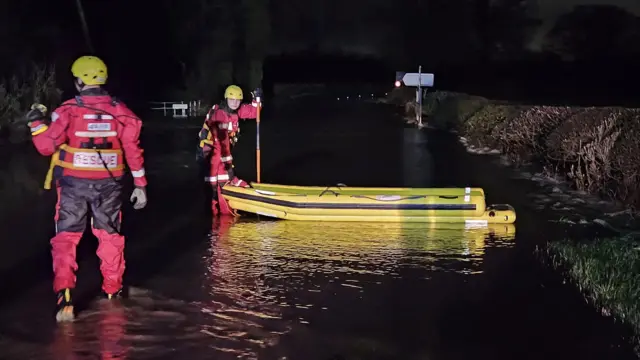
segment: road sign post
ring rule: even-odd
[[[423,87],[433,87],[434,81],[434,74],[430,73],[422,73],[422,68],[420,65],[417,73],[396,72],[396,88],[404,84],[405,86],[416,87],[416,101],[417,105],[416,110],[416,119],[420,127],[422,127],[422,109],[423,91]]]

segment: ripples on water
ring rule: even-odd
[[[497,225],[487,229],[466,229],[461,225],[435,226],[420,224],[321,223],[283,221],[240,221],[217,223],[204,247],[180,257],[148,285],[152,290],[132,289],[130,298],[121,306],[112,306],[102,301],[95,301],[71,324],[56,326],[49,318],[51,295],[30,295],[29,300],[15,305],[2,314],[0,346],[4,358],[36,359],[194,359],[257,358],[259,353],[287,346],[282,341],[284,334],[323,332],[324,323],[373,324],[382,297],[394,296],[385,287],[400,281],[428,281],[435,273],[452,273],[458,275],[477,275],[482,273],[483,256],[489,248],[512,246],[515,235],[514,225]],[[189,293],[189,299],[170,298],[159,294]],[[350,340],[350,344],[367,342],[366,335]],[[357,313],[364,314],[370,318],[363,320]]]
[[[435,271],[476,271],[487,246],[498,247],[512,244],[515,236],[515,225],[497,225],[490,228],[466,228],[462,225],[446,225],[402,224],[341,223],[316,223],[285,221],[268,221],[264,222],[243,222],[223,224],[214,234],[213,238],[215,242],[211,249],[211,257],[214,264],[224,268],[227,274],[274,279],[286,279],[292,276],[307,276],[316,274],[333,275],[378,275],[382,276],[397,275],[396,270],[401,266],[425,267]],[[225,279],[229,277],[216,274],[212,278]],[[450,264],[464,265],[452,270]]]
[[[261,315],[263,323],[285,325],[290,332],[304,332],[316,326],[313,319],[327,319],[335,317],[348,321],[349,307],[360,299],[394,296],[379,288],[385,283],[392,283],[396,279],[418,276],[427,281],[436,271],[462,275],[481,274],[483,257],[487,248],[511,246],[515,237],[515,227],[511,225],[499,225],[486,229],[466,229],[461,225],[441,226],[418,224],[326,223],[279,221],[254,222],[250,221],[227,221],[214,228],[211,246],[203,260],[208,266],[203,286],[212,298],[224,294],[228,304],[239,312],[248,311]],[[278,340],[273,337],[269,343],[275,344]],[[350,322],[359,322],[356,315]],[[369,313],[369,317],[376,317],[376,313]]]

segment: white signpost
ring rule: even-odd
[[[416,101],[418,105],[416,109],[416,118],[420,127],[422,126],[422,109],[423,91],[423,87],[433,87],[434,81],[434,74],[430,73],[422,73],[422,68],[423,67],[419,66],[418,73],[412,73],[396,72],[396,82],[395,84],[397,88],[403,84],[410,87],[417,87],[416,92]]]
[[[187,110],[189,109],[189,105],[187,104],[174,104],[172,105],[173,113],[173,117],[176,118],[186,118],[187,116]]]
[[[201,100],[193,101],[183,102],[185,101],[177,102],[164,101],[158,102],[151,102],[152,105],[151,110],[162,110],[164,117],[171,114],[173,118],[187,118],[190,116],[197,116],[201,107]]]

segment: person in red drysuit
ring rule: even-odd
[[[65,321],[74,319],[71,291],[76,286],[76,248],[86,227],[87,214],[90,208],[92,231],[99,241],[97,254],[101,261],[100,269],[103,277],[102,289],[108,299],[121,295],[125,262],[123,254],[125,239],[121,233],[122,179],[125,172],[125,159],[131,171],[135,188],[131,197],[135,209],[142,209],[147,204],[146,185],[143,152],[139,145],[142,122],[128,107],[111,96],[100,87],[107,81],[107,68],[102,60],[94,56],[82,56],[74,62],[71,69],[79,95],[65,102],[51,113],[50,124],[46,120],[46,107],[35,103],[26,117],[31,131],[33,143],[40,154],[47,156],[52,155],[51,168],[44,188],[50,188],[50,181],[53,176],[58,196],[55,215],[56,234],[51,240],[54,276],[53,286],[57,296],[57,321]]]
[[[251,104],[241,104],[243,97],[242,89],[234,84],[225,89],[224,101],[217,105],[213,106],[207,114],[202,128],[199,133],[199,140],[198,157],[206,163],[207,173],[204,180],[213,187],[212,208],[215,217],[219,214],[226,215],[234,214],[221,195],[221,188],[228,182],[235,186],[248,187],[248,183],[236,177],[233,170],[233,164],[232,149],[236,142],[239,131],[239,119],[255,119],[257,115],[258,103],[255,98],[261,98],[261,88],[252,92],[253,100]]]

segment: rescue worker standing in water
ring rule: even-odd
[[[257,115],[258,103],[255,99],[261,97],[261,89],[257,88],[252,94],[253,100],[251,104],[241,104],[243,97],[243,92],[241,88],[235,85],[231,85],[226,88],[223,101],[219,104],[213,106],[207,114],[202,128],[199,133],[199,145],[197,157],[206,164],[205,181],[213,187],[212,209],[214,217],[219,214],[227,215],[232,213],[221,196],[219,189],[228,182],[235,186],[249,186],[246,182],[237,178],[234,173],[233,164],[232,149],[236,142],[239,131],[239,119],[255,119]]]
[[[125,239],[121,232],[122,180],[125,170],[125,159],[131,171],[135,188],[131,197],[135,210],[146,206],[147,201],[143,151],[138,144],[142,122],[128,107],[111,96],[101,86],[107,82],[107,68],[102,60],[94,56],[82,56],[73,63],[71,69],[79,95],[65,102],[51,113],[50,122],[46,120],[46,107],[35,103],[26,117],[31,131],[33,143],[40,154],[53,157],[45,188],[49,188],[52,176],[58,195],[55,216],[56,234],[51,240],[54,276],[53,286],[57,296],[57,321],[68,321],[74,318],[71,291],[76,286],[76,248],[85,230],[87,214],[90,208],[92,232],[99,240],[97,254],[101,261],[100,268],[103,278],[102,289],[107,299],[111,299],[121,294],[125,269],[124,250]]]

